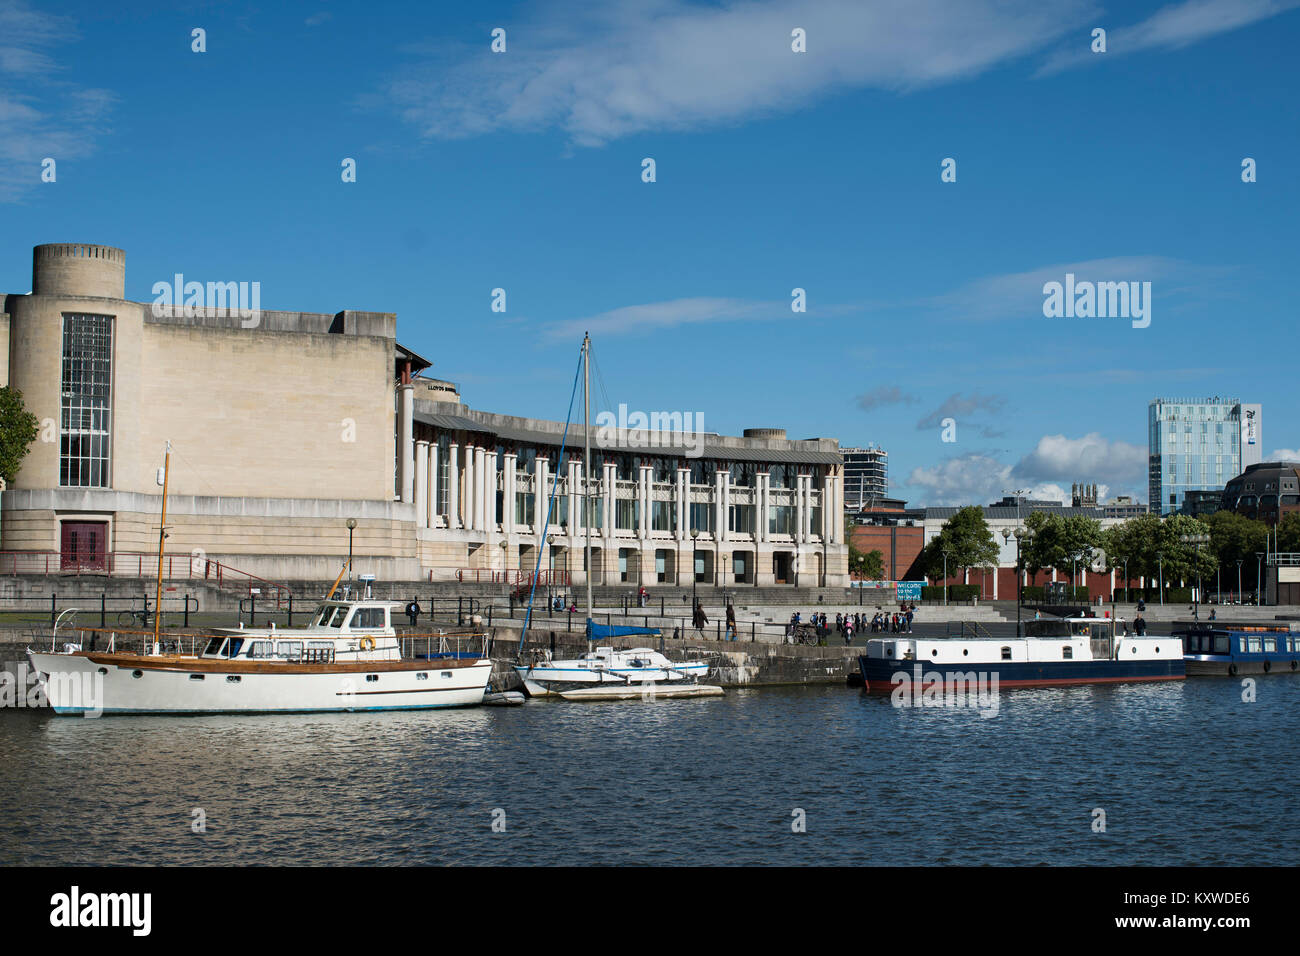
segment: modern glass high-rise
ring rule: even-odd
[[[1155,399],[1149,403],[1149,490],[1151,511],[1165,516],[1182,508],[1186,492],[1220,490],[1250,464],[1260,462],[1262,455],[1261,406],[1245,404],[1236,399],[1215,397],[1203,399]]]
[[[856,511],[888,496],[888,452],[878,447],[842,449],[844,464],[844,500],[846,510]]]

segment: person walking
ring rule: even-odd
[[[852,619],[849,619],[844,629],[844,640],[846,646],[851,646],[853,641],[853,634],[854,628]]]
[[[417,599],[413,597],[406,607],[404,612],[408,615],[409,622],[412,627],[416,627],[421,610]]]
[[[732,641],[736,641],[736,620],[734,606],[729,602],[726,608],[726,639]]]
[[[696,602],[694,616],[694,626],[703,639],[703,629],[708,625],[708,619],[701,604]]]

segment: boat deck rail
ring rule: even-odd
[[[73,626],[62,627],[55,631],[41,627],[29,629],[28,638],[33,647],[48,647],[52,653],[73,644],[80,649],[113,653],[135,653],[146,657],[161,654],[198,657],[206,644],[214,638],[240,637],[239,631],[218,633],[161,631],[155,643],[154,631],[116,627]],[[435,632],[402,634],[396,637],[401,659],[424,659],[486,657],[490,653],[491,634],[482,630],[450,632],[440,630]],[[300,645],[294,653],[276,655],[267,659],[301,663],[335,663],[367,651],[339,648],[335,644],[336,637],[320,637],[287,629],[282,631],[249,633],[249,639],[288,641]],[[330,647],[309,647],[315,637],[319,643],[330,642]]]

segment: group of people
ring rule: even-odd
[[[904,604],[895,613],[884,612],[878,607],[870,622],[870,629],[872,633],[884,632],[897,633],[912,633],[912,624],[915,612],[915,604]]]

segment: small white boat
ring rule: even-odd
[[[649,700],[723,696],[725,692],[721,686],[702,684],[660,684],[651,683],[641,686],[629,686],[597,685],[558,692],[558,696],[568,701],[612,701],[638,699]]]
[[[704,660],[674,662],[650,648],[617,649],[605,646],[575,659],[565,660],[542,660],[535,663],[514,665],[530,696],[565,695],[561,692],[597,686],[607,689],[633,688],[637,691],[627,696],[638,697],[647,684],[663,689],[675,684],[682,685],[693,684],[708,674],[709,664]]]
[[[118,637],[110,632],[105,650],[85,649],[79,644],[66,644],[62,652],[26,652],[42,688],[56,714],[160,714],[361,711],[455,707],[481,704],[493,668],[482,647],[449,650],[445,639],[431,638],[424,656],[404,659],[390,619],[401,603],[366,599],[327,600],[318,607],[306,629],[215,629],[200,654],[165,653],[148,637],[142,653],[116,649]],[[486,639],[475,635],[471,644],[486,644]]]

